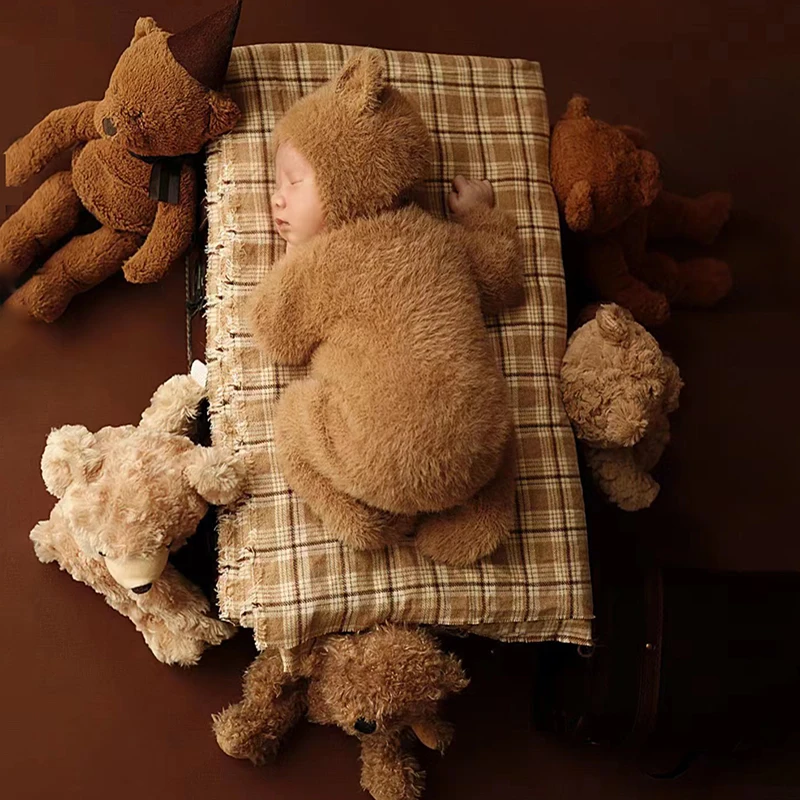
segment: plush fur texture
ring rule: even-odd
[[[122,268],[128,281],[138,283],[158,281],[189,245],[195,227],[196,179],[194,168],[187,160],[181,165],[178,203],[160,202],[148,196],[152,165],[137,157],[164,157],[198,153],[208,141],[234,127],[240,111],[230,97],[200,83],[175,57],[169,46],[171,34],[158,28],[151,17],[138,19],[132,42],[115,67],[104,98],[53,111],[29,133],[12,144],[6,152],[6,183],[17,187],[46,166],[58,154],[73,147],[71,170],[51,175],[0,229],[0,279],[10,288],[35,259],[47,255],[58,242],[73,232],[82,209],[88,210],[101,225],[97,231],[72,238],[46,260],[41,269],[7,300],[7,306],[49,323],[62,314],[71,299]],[[219,15],[212,15],[210,32],[202,22],[182,34],[177,52],[185,54],[190,68],[202,76],[211,72],[200,70],[196,51],[204,47],[213,70],[223,70],[230,53],[230,40],[221,45],[207,37],[219,29]],[[226,10],[231,39],[238,16],[238,3]]]
[[[670,305],[705,308],[718,302],[731,288],[731,271],[726,263],[712,258],[694,258],[680,264],[664,254],[646,249],[648,239],[681,238],[700,243],[712,243],[730,215],[731,195],[714,191],[692,200],[661,190],[659,163],[653,154],[644,149],[645,135],[631,126],[613,126],[590,117],[588,99],[576,95],[569,103],[567,111],[554,128],[551,144],[551,174],[559,206],[570,229],[584,235],[581,256],[583,276],[599,300],[616,302],[630,309],[637,321],[646,326],[660,325],[669,318]]]
[[[42,458],[42,473],[47,489],[59,499],[48,520],[38,523],[30,534],[37,555],[42,562],[57,561],[60,567],[104,596],[109,604],[134,622],[157,658],[166,663],[193,665],[206,647],[230,637],[235,628],[209,616],[210,605],[202,593],[167,562],[167,556],[186,543],[211,504],[232,503],[242,492],[245,479],[244,465],[224,448],[205,448],[194,445],[186,435],[204,390],[188,375],[173,377],[157,390],[139,426],[107,427],[93,434],[81,425],[70,425],[51,431]]]
[[[418,547],[439,562],[465,565],[491,552],[507,537],[513,518],[514,481],[511,416],[507,388],[486,333],[482,313],[496,313],[522,300],[522,255],[513,219],[496,208],[478,208],[458,225],[437,219],[414,206],[397,202],[426,171],[431,148],[430,137],[417,111],[397,91],[387,86],[379,60],[368,50],[349,60],[338,77],[293,106],[276,127],[274,145],[290,140],[312,165],[326,215],[326,230],[306,244],[292,248],[257,287],[251,306],[251,327],[266,356],[281,364],[313,364],[310,377],[287,388],[274,416],[277,451],[286,479],[334,535],[356,548],[380,547],[397,541],[419,524]],[[448,516],[415,517],[444,510]]]
[[[442,652],[433,637],[425,631],[388,625],[363,634],[330,636],[317,640],[292,675],[283,672],[278,654],[272,650],[260,654],[245,674],[243,700],[214,717],[214,728],[218,743],[227,754],[260,764],[273,757],[284,735],[305,712],[312,722],[336,725],[361,741],[362,787],[378,800],[417,800],[424,786],[424,774],[405,744],[413,734],[428,747],[443,752],[453,736],[451,726],[439,718],[438,707],[447,696],[461,691],[469,684],[456,657]]]
[[[672,360],[662,353],[655,339],[633,319],[631,313],[616,304],[600,306],[594,319],[579,328],[570,338],[562,365],[563,400],[577,437],[582,443],[587,463],[598,484],[611,501],[624,510],[633,511],[649,506],[658,494],[659,486],[649,473],[659,460],[669,439],[669,424],[667,415],[676,409],[682,383],[678,369]]]

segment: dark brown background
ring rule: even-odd
[[[798,290],[800,143],[800,14],[797,3],[746,2],[548,0],[441,3],[407,0],[391,12],[374,1],[269,3],[245,0],[237,44],[271,41],[329,41],[392,48],[530,58],[541,61],[554,119],[574,90],[589,95],[597,116],[649,129],[669,187],[686,193],[728,187],[737,199],[732,223],[712,252],[730,259],[736,282],[732,296],[713,313],[678,314],[661,336],[681,367],[687,384],[662,472],[664,491],[652,510],[631,516],[604,511],[591,521],[596,544],[612,547],[619,528],[666,564],[735,569],[800,569],[795,498],[800,483],[797,464]],[[92,428],[135,421],[158,383],[185,367],[183,274],[176,270],[160,286],[138,287],[114,280],[76,301],[61,321],[50,327],[18,322],[0,309],[0,344],[2,512],[0,792],[8,798],[142,798],[359,797],[356,742],[335,730],[301,726],[274,767],[259,769],[223,756],[210,734],[209,715],[239,695],[240,675],[254,653],[245,633],[208,655],[191,671],[166,668],[152,659],[139,634],[87,588],[36,560],[26,534],[53,506],[40,478],[39,458],[50,427],[79,422]],[[505,798],[572,797],[792,798],[800,796],[800,775],[788,751],[733,765],[704,760],[675,785],[645,779],[625,759],[600,749],[571,749],[529,730],[529,647],[475,648],[469,659],[474,685],[453,706],[459,736],[445,760],[430,759],[429,798]],[[172,2],[132,0],[4,0],[0,9],[0,69],[3,102],[0,148],[28,130],[51,109],[102,95],[113,64],[129,41],[137,15],[150,14],[175,31],[219,6],[214,0]],[[34,185],[2,190],[1,212],[20,206]]]

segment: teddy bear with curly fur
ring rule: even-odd
[[[663,324],[670,316],[670,306],[709,307],[721,300],[731,289],[730,266],[717,259],[701,257],[679,262],[648,247],[649,239],[682,239],[703,244],[711,244],[730,215],[731,195],[714,190],[692,200],[666,191],[661,188],[659,160],[645,148],[645,133],[631,126],[607,124],[589,116],[589,100],[576,94],[570,101],[566,112],[554,128],[551,143],[551,167],[553,186],[568,229],[580,234],[580,261],[583,278],[598,300],[617,303],[629,309],[639,323],[649,327]]]
[[[332,635],[316,640],[291,673],[284,672],[279,651],[267,650],[259,655],[245,674],[242,700],[214,717],[214,729],[218,743],[228,755],[261,764],[274,756],[284,735],[305,713],[312,722],[335,725],[360,740],[362,765],[361,784],[377,800],[417,800],[424,786],[424,774],[405,744],[415,737],[429,748],[443,752],[452,737],[452,726],[439,717],[439,705],[447,696],[462,691],[469,683],[456,656],[442,652],[433,636],[423,629],[386,625],[361,634]]]
[[[106,427],[93,434],[82,425],[67,425],[50,432],[42,458],[42,474],[48,491],[59,499],[47,520],[38,523],[29,535],[41,562],[53,562],[101,594],[112,607],[133,621],[157,659],[167,664],[194,665],[205,648],[231,637],[235,627],[211,617],[208,599],[167,561],[169,554],[184,546],[211,504],[230,504],[243,493],[245,465],[225,448],[196,446],[187,435],[205,390],[189,375],[173,376],[156,391],[138,426]]]
[[[59,317],[75,295],[91,288],[122,268],[127,281],[138,283],[157,282],[189,246],[195,229],[196,177],[191,158],[212,139],[233,128],[240,114],[237,105],[221,90],[241,5],[239,1],[175,35],[159,28],[150,16],[137,20],[133,40],[118,61],[103,99],[55,110],[6,151],[6,184],[17,187],[41,170],[57,155],[72,148],[71,168],[48,177],[21,208],[0,227],[0,280],[9,289],[36,260],[49,255],[40,269],[6,301],[7,307],[49,323]],[[88,211],[97,229],[85,235],[72,235]],[[68,241],[52,254],[51,249],[69,235]]]
[[[682,384],[678,368],[668,356],[664,355],[654,337],[635,321],[631,313],[617,304],[602,305],[593,319],[578,329],[570,338],[562,364],[561,380],[564,405],[578,439],[582,444],[587,465],[602,491],[623,510],[632,511],[648,507],[658,494],[659,485],[649,473],[659,461],[669,440],[669,423],[667,415],[676,409]]]

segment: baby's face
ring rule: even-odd
[[[315,180],[314,171],[306,159],[289,142],[284,142],[278,148],[275,158],[276,188],[271,197],[271,205],[272,213],[279,235],[290,245],[302,244],[324,229],[324,215]]]

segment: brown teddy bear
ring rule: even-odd
[[[189,245],[195,228],[196,178],[191,156],[198,153],[208,141],[234,127],[240,110],[229,96],[219,91],[226,71],[240,8],[240,0],[182,32],[173,35],[159,28],[150,16],[137,20],[133,40],[114,69],[104,98],[54,111],[6,151],[6,184],[17,187],[42,169],[58,154],[73,147],[71,170],[58,172],[46,179],[22,207],[0,227],[0,279],[10,287],[32,263],[73,232],[86,209],[100,226],[89,234],[73,236],[44,262],[40,270],[7,300],[7,305],[48,323],[61,315],[74,295],[87,290],[122,268],[127,280],[136,283],[157,282]]]
[[[679,263],[664,254],[647,248],[648,239],[677,238],[711,244],[730,215],[731,195],[713,191],[693,200],[661,190],[659,162],[651,152],[644,150],[645,134],[629,126],[614,126],[589,117],[589,100],[576,94],[569,102],[566,113],[554,127],[551,144],[551,167],[553,186],[567,226],[582,235],[580,260],[584,279],[597,298],[621,304],[644,326],[657,326],[669,318],[670,306],[707,307],[717,303],[731,289],[731,274],[727,263],[711,258],[695,258]]]
[[[462,691],[469,684],[457,658],[440,650],[434,638],[424,630],[387,625],[362,634],[325,636],[315,642],[291,674],[284,672],[278,651],[265,651],[256,658],[244,677],[243,700],[214,716],[214,730],[220,747],[229,755],[261,764],[275,755],[281,739],[305,712],[312,722],[336,725],[361,741],[362,787],[378,800],[417,800],[424,786],[424,774],[404,743],[411,733],[426,746],[442,753],[452,738],[452,726],[439,718],[438,706],[449,695]]]
[[[422,553],[442,563],[465,565],[493,552],[509,535],[514,515],[514,435],[508,389],[485,328],[483,313],[494,314],[523,300],[521,247],[513,217],[495,208],[489,183],[461,180],[450,203],[461,225],[439,219],[402,199],[427,173],[433,145],[419,112],[400,92],[388,84],[380,57],[364,50],[349,60],[336,78],[294,104],[278,122],[273,137],[278,185],[271,201],[278,229],[290,246],[256,290],[251,307],[251,327],[261,348],[277,364],[312,364],[309,378],[292,383],[282,395],[275,414],[276,451],[286,480],[332,533],[354,548],[377,548],[400,541],[420,520],[415,543]]]
[[[656,340],[635,320],[630,312],[614,304],[601,306],[593,319],[578,329],[570,338],[562,364],[561,379],[564,405],[577,437],[582,443],[587,465],[602,491],[623,510],[633,511],[648,507],[658,494],[659,486],[649,473],[660,459],[669,438],[668,414],[678,408],[678,396],[683,384],[677,367],[671,359],[663,354]]]
[[[93,434],[81,425],[67,425],[50,432],[42,458],[42,473],[48,491],[59,499],[48,520],[38,523],[29,535],[41,562],[57,561],[60,567],[104,596],[111,606],[132,620],[159,661],[187,666],[195,663],[205,648],[231,637],[234,627],[209,616],[209,603],[205,596],[167,561],[169,553],[178,550],[194,532],[210,504],[228,504],[240,496],[244,481],[244,465],[224,448],[196,446],[185,434],[191,425],[204,390],[190,375],[169,378],[155,393],[138,426],[106,427]]]

